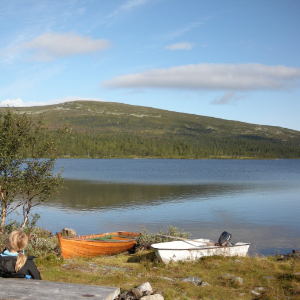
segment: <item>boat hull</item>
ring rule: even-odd
[[[135,246],[136,239],[139,235],[139,233],[127,232],[121,231],[116,232],[112,232],[92,235],[87,235],[76,237],[71,238],[63,237],[59,234],[57,234],[63,258],[84,257],[94,257],[106,255],[113,255],[124,252],[131,249]],[[95,240],[89,240],[89,239],[102,237],[114,235],[114,237],[110,240],[101,241]]]
[[[225,247],[210,245],[212,241],[203,239],[198,239],[193,242],[177,241],[172,242],[155,244],[151,245],[155,250],[157,257],[166,264],[168,264],[172,261],[176,262],[179,261],[195,261],[201,258],[201,257],[218,255],[225,256],[246,256],[248,252],[250,245],[249,243],[237,243],[234,245]]]

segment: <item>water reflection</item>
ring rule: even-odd
[[[252,242],[251,252],[257,251],[263,254],[286,253],[294,249],[300,249],[300,237],[299,233],[300,221],[299,215],[300,207],[300,160],[257,161],[225,160],[119,160],[59,160],[59,166],[65,165],[66,189],[61,191],[60,195],[39,207],[35,211],[42,215],[38,225],[55,232],[65,227],[74,228],[78,234],[89,234],[119,230],[140,231],[143,225],[153,233],[161,230],[166,231],[168,226],[172,225],[191,233],[193,238],[208,238],[217,239],[224,229],[232,234],[234,241]]]
[[[44,205],[49,205],[58,207],[62,207],[77,210],[91,210],[104,209],[131,208],[137,206],[149,206],[158,205],[169,202],[189,202],[193,199],[211,200],[224,195],[229,195],[240,194],[252,191],[263,190],[268,191],[271,185],[244,184],[216,183],[192,185],[155,185],[111,183],[104,183],[85,181],[65,181],[65,189],[62,190],[59,195],[52,198]],[[272,188],[278,188],[277,184]]]

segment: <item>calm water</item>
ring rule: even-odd
[[[56,232],[65,227],[74,228],[78,234],[97,233],[118,230],[141,231],[143,225],[153,234],[160,230],[164,231],[171,225],[191,233],[193,238],[211,238],[216,240],[225,229],[233,235],[233,241],[252,242],[251,251],[263,254],[287,253],[293,249],[300,249],[300,160],[169,160],[147,159],[59,159],[56,167],[64,167],[63,175],[67,188],[46,204],[33,211],[42,214],[38,225]]]

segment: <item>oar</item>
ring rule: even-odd
[[[172,236],[160,234],[155,234],[159,236],[166,237],[176,239],[184,241],[190,244],[192,243],[190,242],[196,243],[194,242],[198,243],[196,242],[200,243],[204,243],[200,241],[197,241],[183,238],[180,238]],[[205,242],[207,245],[208,243]],[[191,245],[195,246],[194,244]]]

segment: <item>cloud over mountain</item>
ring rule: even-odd
[[[186,89],[211,90],[233,90],[237,91],[254,90],[273,90],[291,87],[299,85],[300,81],[300,68],[294,68],[283,66],[270,66],[252,63],[245,64],[203,64],[187,65],[161,69],[151,69],[144,72],[119,76],[109,80],[104,81],[103,86],[111,88],[147,88]]]

